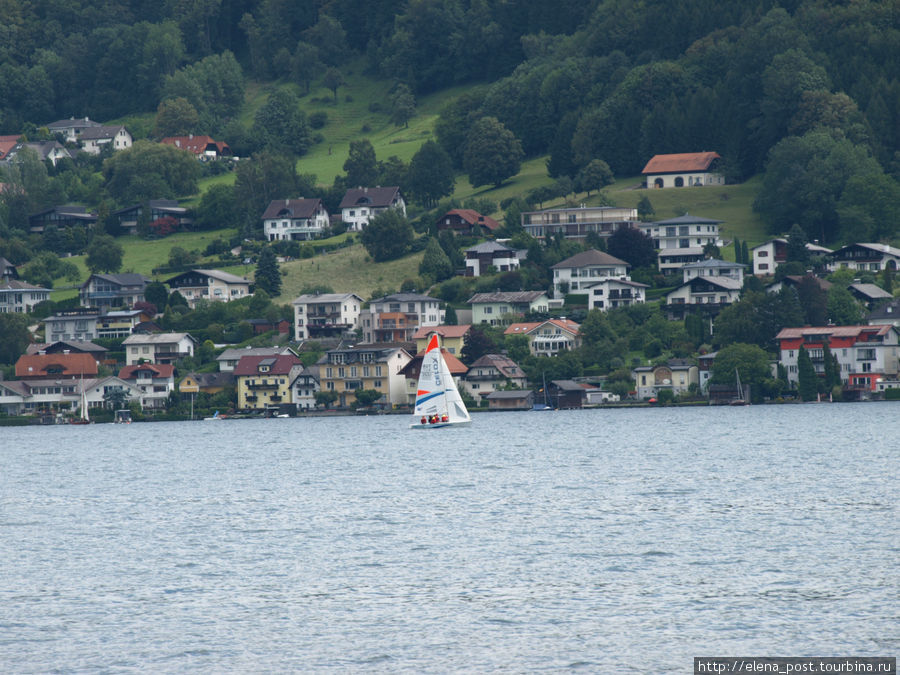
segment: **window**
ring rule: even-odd
[[[765,270],[769,269],[769,265],[766,263],[763,263],[759,264],[759,269],[761,270]]]
[[[768,251],[762,250],[763,251],[758,251],[757,254],[758,257],[768,257],[769,253]]]

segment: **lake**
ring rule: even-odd
[[[471,427],[412,433],[406,417],[388,416],[12,428],[0,428],[0,667],[5,672],[363,672],[408,673],[564,671],[690,673],[694,656],[896,656],[900,650],[898,473],[900,461],[896,402],[735,407],[629,409],[477,414]]]

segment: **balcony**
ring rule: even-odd
[[[273,382],[268,384],[264,383],[247,383],[247,388],[251,390],[274,389],[278,389],[278,384]]]

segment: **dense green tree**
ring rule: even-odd
[[[478,116],[478,111],[484,96],[483,88],[474,87],[469,89],[451,102],[441,113],[435,124],[435,135],[439,144],[450,157],[454,168],[463,170],[463,158],[468,134]]]
[[[848,289],[834,285],[827,291],[827,311],[826,316],[829,322],[838,325],[857,325],[864,322],[864,309],[856,300]]]
[[[413,94],[409,87],[404,84],[400,83],[394,89],[391,95],[391,121],[397,126],[402,126],[408,128],[410,119],[415,115],[416,109],[416,102]]]
[[[87,250],[86,266],[93,273],[117,273],[121,268],[124,252],[122,245],[109,235],[102,234],[94,236]]]
[[[262,141],[263,146],[277,152],[286,152],[296,155],[304,155],[312,143],[310,130],[306,115],[300,107],[299,99],[287,89],[279,89],[272,93],[266,102],[257,111],[254,117],[254,135]]]
[[[339,20],[325,13],[319,13],[317,23],[302,33],[303,39],[316,48],[322,62],[329,66],[340,66],[348,57],[346,34],[344,28]]]
[[[237,207],[235,189],[232,185],[220,184],[213,184],[208,187],[201,197],[200,203],[195,212],[194,225],[197,229],[210,230],[240,226],[240,213]]]
[[[818,389],[818,378],[814,366],[808,353],[805,348],[801,344],[798,354],[798,393],[803,401],[811,401],[817,399]]]
[[[576,177],[576,184],[579,190],[587,192],[588,197],[593,189],[599,190],[615,182],[612,172],[606,162],[598,159],[594,159],[581,169]]]
[[[322,85],[333,92],[334,101],[337,102],[337,90],[346,83],[340,71],[336,68],[330,67],[324,73],[322,81]]]
[[[610,236],[607,242],[607,251],[611,255],[627,262],[634,268],[651,267],[655,265],[657,254],[651,237],[636,227],[620,227]]]
[[[460,357],[463,362],[467,364],[472,364],[486,354],[498,351],[497,345],[492,334],[482,325],[473,325],[464,337],[464,345],[461,352]]]
[[[468,134],[463,159],[463,166],[473,187],[484,185],[499,186],[506,180],[518,173],[524,155],[520,141],[500,122],[496,118],[484,117],[476,122]]]
[[[442,281],[453,276],[453,266],[449,258],[442,248],[437,239],[431,237],[425,248],[423,259],[419,266],[419,274],[428,277],[434,281]]]
[[[165,285],[161,282],[157,281],[152,281],[147,284],[144,292],[144,296],[146,300],[154,305],[160,310],[164,309],[168,303],[168,292]]]
[[[185,97],[175,97],[177,98],[162,100],[158,106],[153,131],[154,136],[161,139],[170,136],[182,136],[197,133],[199,125],[199,114],[195,107]]]
[[[14,364],[25,352],[31,341],[31,334],[28,328],[29,320],[25,314],[11,312],[9,313],[0,313],[0,364]]]
[[[200,116],[199,128],[211,130],[228,119],[237,115],[244,101],[244,79],[241,67],[231,51],[225,50],[221,53],[209,55],[198,61],[182,68],[164,79],[162,90],[161,99],[185,98],[196,110]],[[229,137],[229,143],[234,145],[234,141]]]
[[[360,240],[369,254],[375,262],[383,262],[401,257],[407,253],[414,237],[414,232],[412,226],[403,214],[396,209],[387,209],[371,219],[360,235]]]
[[[655,214],[654,208],[649,198],[645,195],[643,195],[637,204],[638,216],[642,222],[650,222]]]
[[[807,248],[808,239],[805,232],[802,227],[795,223],[791,228],[787,236],[786,257],[786,262],[798,262],[805,266],[809,263],[810,254]]]
[[[318,76],[324,67],[320,59],[318,49],[314,46],[301,40],[297,45],[293,54],[291,65],[291,75],[294,81],[303,86],[306,94],[309,94],[311,82]]]
[[[841,236],[844,241],[871,242],[890,240],[900,234],[900,224],[895,216],[900,210],[900,183],[894,178],[881,172],[868,175],[855,175],[848,179],[836,207]]]
[[[375,150],[370,140],[366,138],[350,142],[348,156],[343,165],[343,169],[346,175],[346,185],[350,187],[358,187],[375,186],[377,179],[377,163]]]
[[[805,313],[805,323],[812,326],[825,326],[827,315],[828,294],[822,287],[816,277],[807,275],[803,277],[797,285],[797,293],[799,302]]]
[[[268,151],[263,151],[237,164],[234,191],[236,209],[240,215],[245,238],[261,230],[261,223],[259,217],[273,199],[283,199],[287,195],[298,194],[299,190],[300,180],[296,172],[296,164],[290,157]]]
[[[410,162],[407,178],[407,191],[411,199],[427,207],[433,207],[439,199],[451,195],[455,186],[453,167],[449,156],[437,142],[430,140],[424,143],[415,154]]]
[[[387,160],[383,161],[379,160],[376,165],[376,179],[375,184],[385,186],[399,186],[404,192],[408,192],[407,181],[409,171],[409,167],[396,155],[391,155]]]
[[[255,272],[255,284],[257,288],[267,293],[269,297],[275,297],[280,295],[282,286],[281,274],[274,250],[269,246],[265,246],[260,253]]]
[[[117,152],[103,163],[103,174],[106,181],[106,189],[118,202],[126,204],[161,198],[175,198],[196,193],[201,170],[200,164],[192,154],[173,146],[139,140],[129,148]]]
[[[370,406],[377,401],[382,398],[383,394],[377,390],[371,389],[359,389],[355,391],[355,407],[360,408],[365,408]]]

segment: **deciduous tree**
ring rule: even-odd
[[[450,157],[436,141],[429,140],[420,147],[410,162],[407,177],[407,191],[412,199],[427,207],[432,207],[441,198],[452,194],[454,187],[454,174]]]
[[[503,124],[493,117],[483,117],[477,121],[468,134],[463,159],[463,165],[473,187],[484,185],[499,186],[506,180],[518,173],[524,155],[521,143]]]
[[[399,258],[407,253],[414,236],[413,228],[404,215],[397,209],[389,208],[372,218],[360,235],[361,242],[375,262],[382,262]]]
[[[117,273],[121,268],[124,253],[124,249],[113,237],[104,234],[97,235],[92,239],[87,251],[86,266],[94,273]]]

